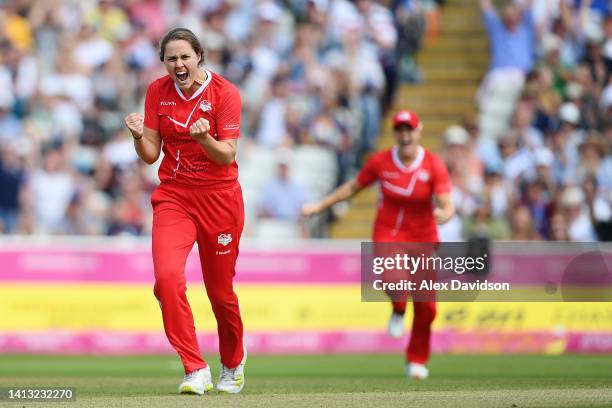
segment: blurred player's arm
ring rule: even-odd
[[[435,196],[436,205],[433,211],[433,214],[437,224],[443,224],[447,222],[454,216],[455,212],[454,206],[453,206],[450,193],[444,193]]]
[[[582,37],[588,29],[589,24],[592,20],[591,14],[591,10],[592,0],[583,0],[581,4],[578,16],[577,27],[572,27],[572,23],[568,26],[573,29],[574,35]]]
[[[210,135],[210,125],[207,119],[199,118],[190,128],[190,134],[206,151],[210,157],[215,163],[223,165],[231,165],[235,160],[237,149],[237,140],[233,139],[217,140]]]
[[[533,0],[522,0],[522,1],[518,3],[518,5],[520,9],[523,13],[523,18],[524,20],[525,16],[529,16],[529,18],[532,18],[533,14]]]
[[[493,5],[491,0],[480,0],[480,7],[482,11],[482,12],[486,12],[495,11],[495,9]]]
[[[305,216],[310,216],[322,212],[337,203],[351,198],[364,188],[358,184],[356,177],[340,186],[328,195],[318,202],[305,204],[302,208],[302,214]]]
[[[148,164],[153,164],[159,157],[161,149],[161,138],[158,131],[150,129],[144,126],[144,117],[137,113],[131,113],[125,118],[125,122],[132,135],[136,152],[141,159]]]

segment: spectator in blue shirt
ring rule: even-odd
[[[526,73],[531,70],[534,64],[536,40],[536,33],[531,10],[531,0],[527,1],[523,8],[511,3],[504,7],[501,18],[490,0],[480,0],[484,20],[489,37],[492,58],[490,66],[490,70],[501,68],[516,68]]]
[[[310,201],[310,195],[304,187],[290,178],[289,160],[285,158],[281,158],[278,163],[276,178],[264,187],[263,200],[260,211],[259,217],[298,222],[301,216],[301,208],[305,203]]]

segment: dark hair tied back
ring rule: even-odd
[[[200,63],[197,65],[201,65],[204,61],[204,50],[199,40],[191,30],[184,28],[175,28],[166,33],[160,42],[159,47],[159,53],[160,61],[164,62],[165,49],[168,43],[172,41],[179,40],[183,40],[188,42],[191,46],[195,52],[200,58]]]

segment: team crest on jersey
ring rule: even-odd
[[[200,104],[200,109],[204,112],[210,111],[212,109],[212,105],[209,101],[203,100]]]
[[[428,181],[430,177],[429,173],[425,170],[423,170],[419,173],[419,177],[418,175],[420,181],[426,182]]]
[[[218,237],[218,244],[225,246],[232,242],[232,238],[231,234],[220,234]]]

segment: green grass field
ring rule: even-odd
[[[54,407],[181,407],[193,406],[216,407],[224,406],[273,407],[412,407],[612,407],[612,356],[579,355],[555,356],[434,356],[430,364],[431,379],[418,382],[408,380],[404,375],[402,357],[395,355],[317,355],[313,356],[250,356],[246,370],[246,387],[241,395],[180,396],[175,393],[183,374],[177,357],[169,356],[92,357],[88,356],[0,356],[0,387],[20,387],[51,386],[76,388],[77,403],[34,403],[4,404],[0,406],[39,407],[47,405]],[[214,379],[218,374],[218,361],[210,360]]]

